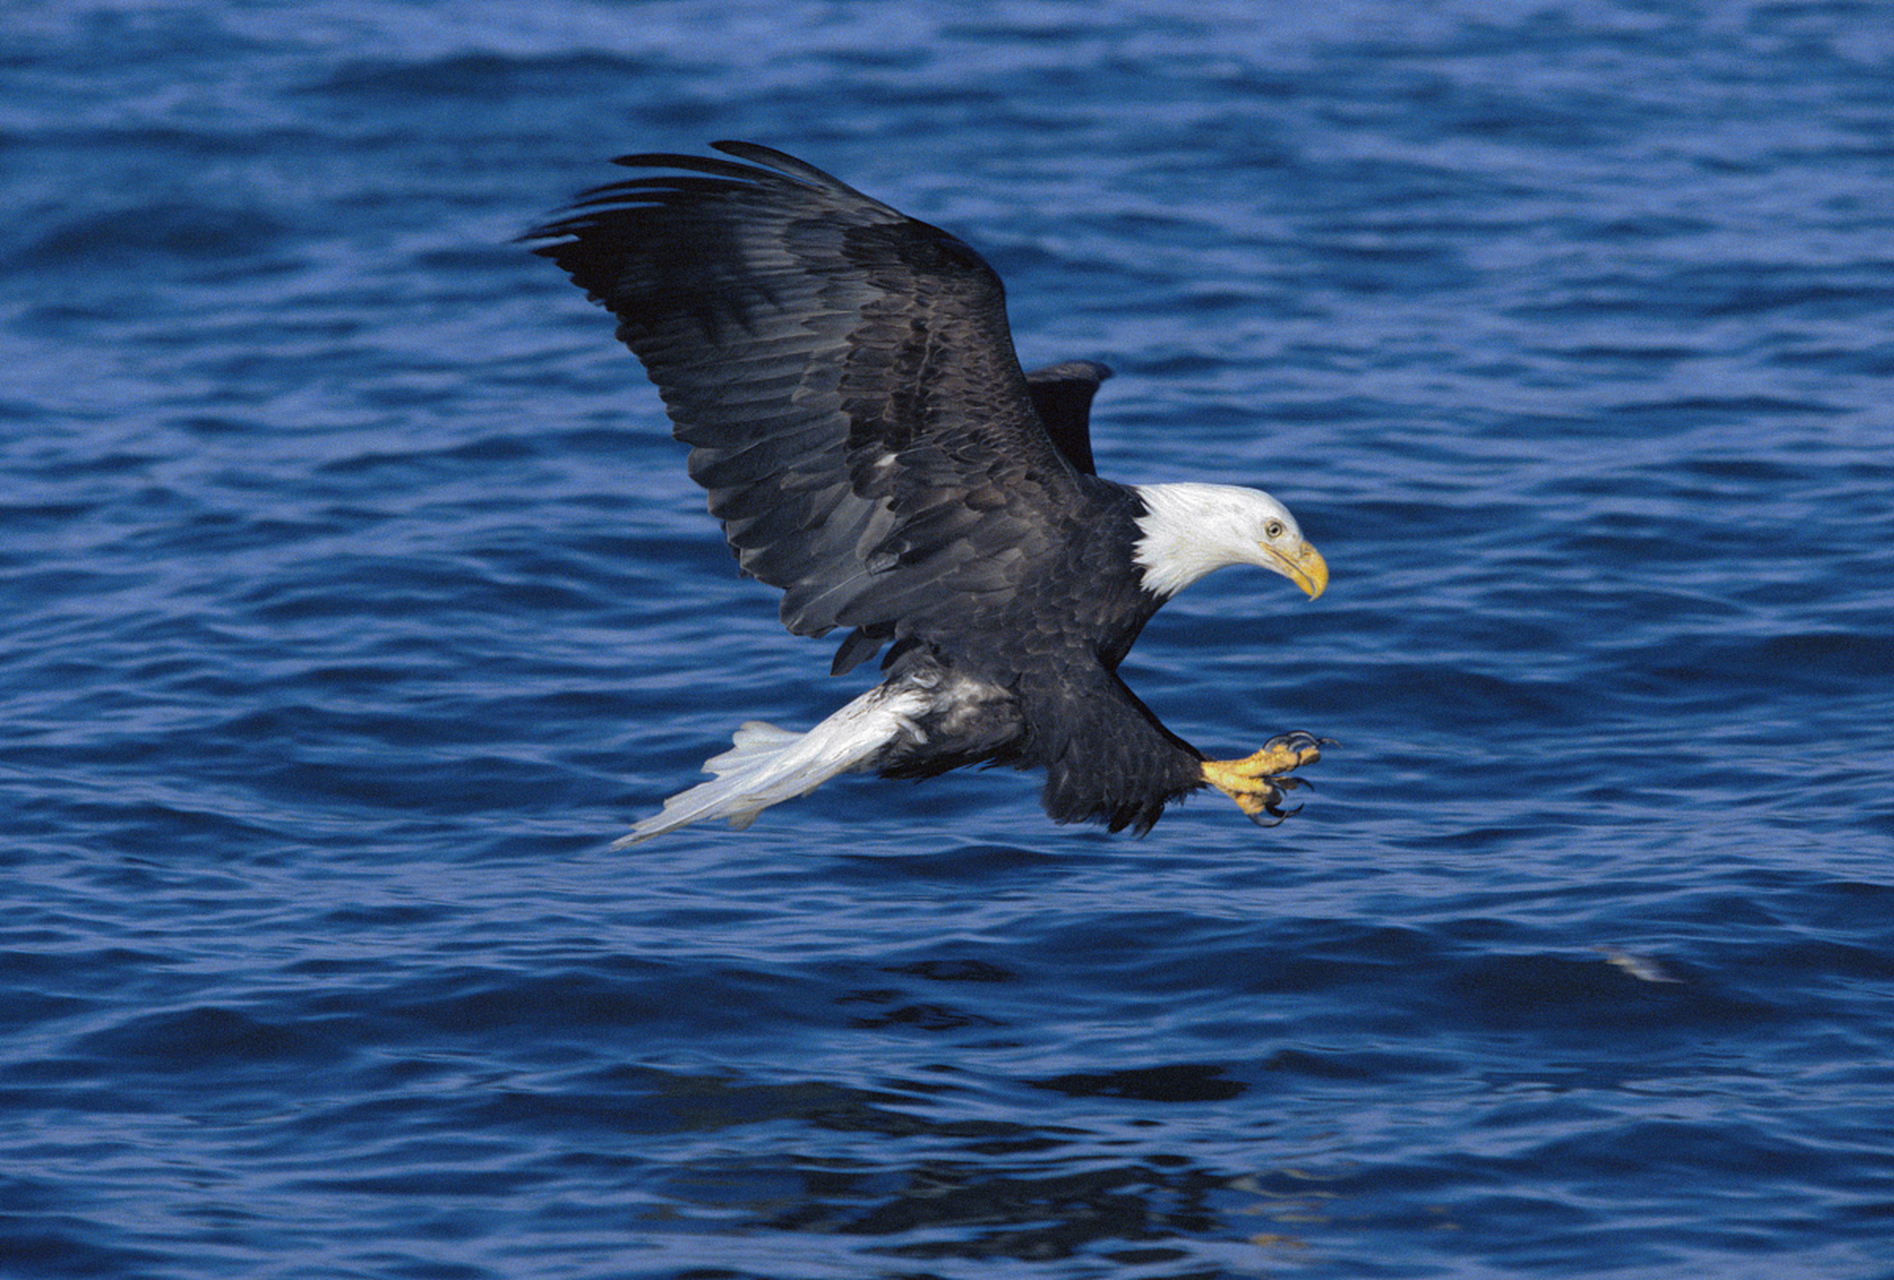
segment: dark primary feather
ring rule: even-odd
[[[1096,474],[1090,442],[1089,409],[1100,384],[1112,374],[1108,366],[1092,361],[1072,360],[1027,373],[1029,392],[1041,419],[1058,450],[1076,470],[1088,474]]]
[[[791,157],[753,144],[719,143],[716,148],[748,162],[664,154],[626,155],[618,163],[651,173],[591,190],[561,217],[528,234],[556,241],[538,248],[620,318],[619,336],[639,356],[663,396],[679,439],[693,446],[688,463],[745,571],[785,592],[781,617],[792,633],[818,635],[840,624],[862,630],[836,659],[841,667],[874,652],[874,641],[920,628],[944,609],[962,618],[1010,594],[1054,548],[1057,524],[1079,501],[1075,467],[1071,407],[1089,372],[1075,371],[1059,393],[1062,450],[1048,433],[1012,347],[999,278],[977,254],[950,234],[914,220]]]

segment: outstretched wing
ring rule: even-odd
[[[805,163],[753,143],[713,144],[736,160],[663,154],[625,156],[616,163],[655,172],[597,188],[524,238],[554,241],[538,248],[621,320],[617,335],[639,356],[666,403],[678,439],[693,446],[688,462],[744,571],[784,591],[781,619],[792,632],[817,636],[838,625],[858,628],[836,663],[859,661],[891,635],[921,632],[931,616],[963,620],[1000,605],[1049,556],[1081,499],[1072,454],[1049,436],[1012,346],[1000,280],[987,263],[961,241],[870,198]]]

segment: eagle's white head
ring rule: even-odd
[[[1255,489],[1202,483],[1180,483],[1135,486],[1147,509],[1138,522],[1142,535],[1133,551],[1145,588],[1166,599],[1215,569],[1238,564],[1255,564],[1290,578],[1312,598],[1321,595],[1329,576],[1323,557],[1303,537],[1292,514],[1270,495]]]

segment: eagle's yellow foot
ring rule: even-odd
[[[1277,736],[1249,757],[1238,760],[1202,762],[1202,773],[1205,781],[1230,797],[1245,814],[1261,825],[1272,825],[1295,811],[1280,808],[1284,793],[1307,784],[1290,771],[1320,760],[1320,745],[1331,740],[1317,738],[1305,732],[1295,731]]]

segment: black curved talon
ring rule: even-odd
[[[1247,815],[1254,824],[1265,829],[1270,829],[1280,824],[1288,818],[1300,813],[1304,806],[1298,805],[1292,809],[1282,809],[1273,802],[1267,802],[1262,813]]]

